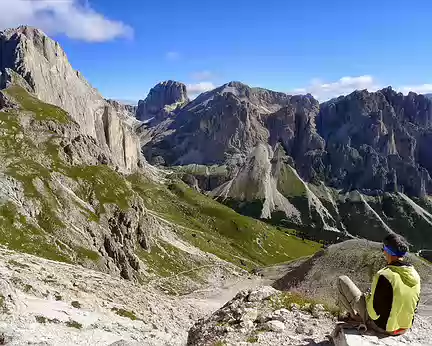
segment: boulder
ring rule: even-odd
[[[255,302],[266,299],[271,296],[278,292],[277,290],[269,286],[265,286],[257,289],[253,291],[248,295],[247,300],[250,302]]]
[[[242,315],[241,320],[242,321],[253,321],[257,320],[258,316],[258,312],[256,308],[249,308],[251,309],[246,309],[246,312]]]
[[[285,325],[283,322],[275,320],[270,321],[266,322],[265,327],[267,330],[280,333],[284,331],[285,329]]]
[[[378,336],[373,334],[372,332],[362,333],[355,329],[343,329],[338,326],[332,333],[332,338],[335,346],[408,346],[406,345],[415,346],[427,346],[431,345],[430,340],[415,340],[411,340],[409,334],[400,336]]]

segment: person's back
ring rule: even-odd
[[[391,334],[399,334],[412,327],[415,312],[419,301],[420,291],[420,278],[414,267],[402,261],[398,260],[389,264],[375,275],[372,285],[371,294],[366,298],[368,315],[377,327]]]
[[[394,234],[390,234],[384,239],[383,251],[388,265],[382,269],[374,276],[370,293],[365,295],[356,287],[348,277],[344,276],[339,278],[338,282],[339,292],[339,299],[341,306],[346,308],[350,314],[352,318],[361,318],[362,321],[377,331],[392,335],[399,335],[411,328],[420,297],[420,278],[414,267],[405,261],[405,257],[408,251],[408,246],[401,236]]]

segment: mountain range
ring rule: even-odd
[[[136,107],[105,99],[70,65],[62,48],[39,30],[27,27],[3,31],[0,37],[0,59],[2,106],[11,109],[30,106],[34,108],[34,97],[45,103],[58,106],[67,113],[60,120],[70,123],[67,130],[50,124],[47,128],[69,136],[68,141],[59,141],[70,165],[97,164],[108,165],[120,173],[129,175],[143,169],[152,176],[170,175],[181,179],[190,186],[241,213],[274,225],[295,229],[298,235],[315,240],[334,242],[355,237],[379,240],[390,231],[403,234],[417,250],[432,246],[432,206],[429,198],[432,188],[432,160],[429,147],[432,142],[432,100],[424,95],[398,93],[390,87],[374,92],[362,90],[320,104],[312,95],[292,95],[260,88],[252,88],[240,82],[230,82],[189,100],[185,84],[169,81],[158,83]]]
[[[390,230],[403,234],[418,249],[431,245],[432,208],[429,197],[432,189],[432,159],[429,149],[432,138],[432,100],[423,95],[398,93],[389,87],[373,93],[363,90],[319,104],[311,95],[290,95],[260,88],[252,88],[239,82],[232,82],[200,95],[192,101],[187,100],[186,86],[179,82],[169,81],[156,85],[145,100],[141,101],[137,117],[145,120],[139,131],[143,152],[150,163],[175,169],[183,173],[185,181],[242,213],[277,224],[295,228],[316,239],[338,240],[357,236],[378,240]],[[146,113],[144,106],[153,110]]]

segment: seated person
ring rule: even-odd
[[[414,316],[416,312],[420,295],[420,277],[414,267],[406,262],[405,257],[408,251],[408,246],[405,240],[399,235],[392,233],[387,236],[384,240],[382,249],[388,265],[376,273],[373,279],[370,293],[364,295],[353,282],[346,276],[342,276],[338,278],[339,306],[347,310],[352,320],[361,322],[378,332],[389,335],[396,335],[403,334],[412,327]]]

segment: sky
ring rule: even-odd
[[[65,50],[74,68],[78,70],[107,98],[136,101],[145,98],[150,88],[161,81],[171,79],[183,82],[187,85],[191,97],[232,80],[288,93],[310,93],[321,101],[359,89],[375,90],[389,85],[405,94],[410,90],[420,93],[432,93],[432,50],[430,18],[432,11],[432,1],[378,0],[349,1],[345,0],[265,0],[163,0],[0,0],[0,29],[26,24],[38,27],[59,42]]]

